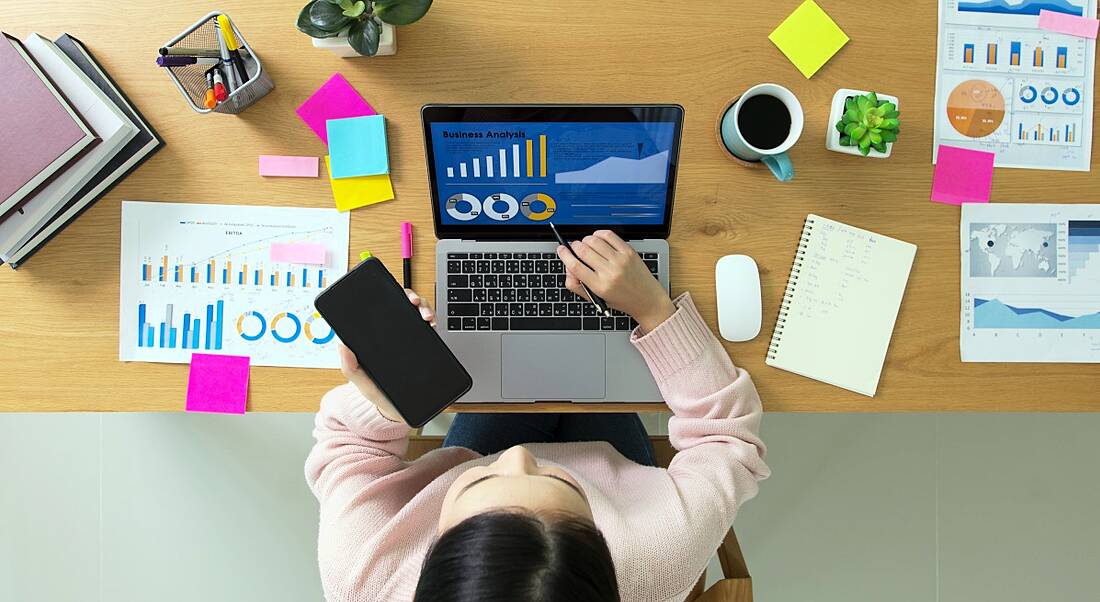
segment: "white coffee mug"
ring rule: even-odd
[[[804,121],[803,110],[797,98],[789,89],[775,83],[764,83],[753,86],[741,95],[722,115],[720,123],[721,140],[727,151],[736,157],[745,161],[764,163],[780,181],[790,181],[794,176],[794,169],[787,152],[799,139],[803,129]],[[789,112],[791,121],[789,133],[782,143],[772,149],[760,149],[746,141],[738,126],[738,116],[741,108],[748,99],[760,95],[769,95],[780,100]]]

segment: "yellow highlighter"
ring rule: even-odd
[[[242,85],[249,80],[244,62],[239,51],[240,46],[235,35],[233,28],[227,16],[220,14],[216,18],[218,26],[221,31],[224,40],[230,56],[231,62]]]

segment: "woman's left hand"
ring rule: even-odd
[[[351,383],[355,385],[362,395],[373,403],[384,417],[395,422],[403,422],[399,412],[394,408],[388,399],[361,367],[354,353],[347,347],[341,343],[338,346],[341,363],[341,372]],[[435,317],[434,312],[427,301],[423,300],[419,295],[410,289],[405,289],[410,303],[417,307],[423,320],[435,326]]]

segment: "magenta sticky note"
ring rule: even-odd
[[[317,265],[326,265],[326,248],[323,244],[309,243],[272,243],[270,247],[270,259],[274,262]]]
[[[250,358],[245,356],[217,355],[194,353],[191,360],[186,399],[186,412],[203,412],[241,414],[246,412],[249,377]]]
[[[989,202],[995,157],[994,153],[966,149],[944,145],[940,145],[938,149],[937,162],[934,170],[931,201],[957,205],[967,202]]]
[[[1096,40],[1100,23],[1097,19],[1067,14],[1044,9],[1040,11],[1038,27],[1045,30]]]
[[[327,146],[328,142],[326,127],[327,120],[373,115],[377,114],[373,107],[362,98],[340,73],[336,73],[295,111],[298,115]]]
[[[319,157],[259,155],[259,175],[271,177],[302,177],[317,178],[319,173]]]

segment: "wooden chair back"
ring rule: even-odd
[[[705,588],[706,573],[700,576],[695,586],[686,598],[684,602],[752,602],[753,598],[751,578],[740,546],[733,528],[731,526],[716,552],[721,566],[723,577],[709,588]],[[667,468],[676,452],[667,438],[651,437],[651,442],[653,446],[658,464]]]

